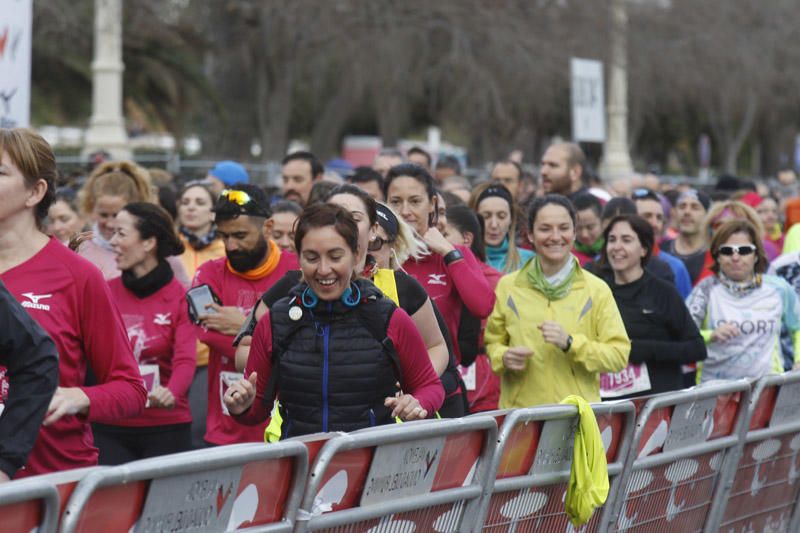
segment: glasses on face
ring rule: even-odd
[[[752,244],[746,244],[744,245],[723,245],[719,247],[718,252],[720,255],[727,256],[733,256],[735,253],[741,256],[745,256],[753,254],[757,251],[757,247]]]
[[[251,197],[247,192],[239,190],[234,190],[224,189],[220,194],[220,198],[224,198],[230,202],[234,203],[240,206],[244,206],[248,204],[252,201]]]
[[[374,240],[369,242],[368,247],[368,251],[374,252],[379,250],[386,244],[390,244],[394,242],[394,239],[384,239],[379,236],[377,236]]]

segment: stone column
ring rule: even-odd
[[[85,139],[84,154],[88,154],[98,150],[106,150],[115,158],[131,158],[123,113],[122,75],[124,68],[122,57],[122,0],[94,0],[94,56],[92,64],[93,82],[92,115]]]
[[[608,109],[608,135],[604,151],[604,158],[602,166],[602,177],[606,180],[629,176],[634,172],[628,149],[627,118],[627,14],[625,0],[612,0],[611,51]]]

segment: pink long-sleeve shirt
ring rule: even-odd
[[[234,335],[225,335],[210,329],[198,328],[199,340],[209,346],[208,377],[208,407],[205,440],[211,444],[222,445],[244,442],[262,442],[265,426],[251,427],[240,425],[227,413],[222,401],[223,394],[229,384],[237,379],[238,374],[235,368],[235,350],[233,343]],[[243,316],[247,316],[261,296],[268,289],[289,270],[299,269],[296,256],[289,252],[283,252],[275,270],[265,277],[252,281],[244,279],[231,272],[226,265],[226,257],[209,261],[200,266],[195,275],[194,286],[208,284],[221,301],[223,306],[236,306]]]
[[[488,317],[494,306],[495,296],[477,260],[468,248],[461,246],[455,246],[465,257],[446,266],[443,255],[432,253],[419,260],[409,259],[404,263],[402,268],[422,285],[441,313],[449,330],[454,349],[460,362],[461,356],[458,344],[458,328],[461,316],[462,304],[474,315],[482,319]]]
[[[89,422],[116,423],[126,418],[139,415],[144,409],[146,394],[139,371],[130,346],[123,321],[100,271],[88,261],[80,257],[52,237],[49,242],[33,257],[0,275],[7,288],[56,343],[59,355],[59,387],[80,387],[90,400],[88,416],[66,416],[50,426],[42,427],[25,469],[17,473],[18,477],[96,465],[99,453],[94,444]],[[97,379],[97,386],[84,386],[89,366]]]
[[[140,299],[123,285],[122,279],[118,277],[108,282],[112,296],[122,315],[133,352],[139,365],[158,365],[160,385],[169,389],[175,399],[175,407],[170,409],[148,407],[142,415],[118,421],[114,425],[140,427],[186,423],[192,421],[187,396],[194,375],[196,356],[197,329],[189,320],[184,287],[174,278],[166,285],[153,294]]]
[[[392,341],[398,355],[403,379],[402,388],[406,394],[411,394],[430,415],[440,408],[444,398],[444,389],[431,364],[425,344],[413,321],[406,312],[399,308],[393,312],[387,328],[387,335]],[[272,370],[272,333],[270,315],[268,311],[258,323],[254,332],[250,353],[244,376],[248,376],[253,372],[257,372],[256,397],[250,409],[235,418],[245,424],[262,424],[268,417],[274,398],[268,398],[265,403],[264,393]]]

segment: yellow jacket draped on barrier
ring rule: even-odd
[[[572,286],[567,296],[559,300],[549,301],[542,292],[532,288],[528,280],[527,269],[532,268],[532,260],[520,270],[503,277],[497,285],[495,307],[488,320],[485,335],[485,344],[495,373],[501,376],[500,408],[529,407],[549,403],[557,403],[571,394],[578,394],[590,402],[599,401],[599,374],[605,372],[617,372],[626,367],[630,350],[630,342],[611,291],[603,281],[578,266]],[[573,339],[571,347],[566,353],[556,346],[545,342],[538,326],[547,319],[558,322]],[[503,353],[512,346],[526,346],[533,351],[523,371],[510,371],[503,366]]]
[[[571,395],[564,399],[561,403],[577,406],[579,418],[576,430],[569,484],[565,498],[565,511],[574,527],[578,527],[589,521],[595,508],[603,505],[606,501],[609,490],[608,468],[604,448],[596,418],[589,403],[579,396]]]

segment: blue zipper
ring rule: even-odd
[[[323,401],[322,424],[322,432],[328,432],[328,420],[329,416],[328,409],[328,401],[329,357],[329,339],[330,325],[325,325],[322,327],[323,335],[323,377],[322,385]]]

